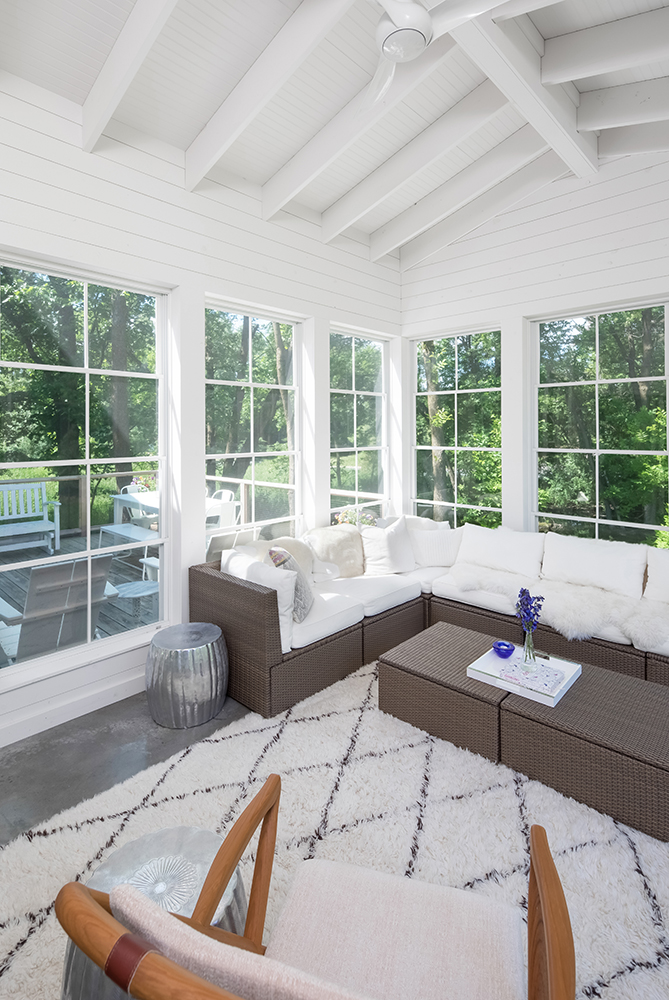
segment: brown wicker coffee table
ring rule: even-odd
[[[466,668],[475,659],[491,648],[492,637],[443,622],[439,622],[383,654],[379,659],[379,708],[433,735],[499,762],[499,706],[508,693],[467,677]]]
[[[382,655],[379,661],[379,708],[440,738],[504,764],[658,839],[669,841],[669,687],[583,663],[583,674],[553,709],[466,677],[466,666],[491,647],[492,637],[441,622]]]

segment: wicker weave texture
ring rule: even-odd
[[[442,598],[433,595],[430,604],[430,625],[442,621],[490,636],[519,644],[523,644],[523,632],[521,624],[516,618],[493,611],[468,605]]]
[[[424,603],[422,598],[417,598],[398,607],[364,619],[363,624],[363,653],[364,663],[370,663],[378,659],[381,654],[411,637],[422,631],[424,626]]]
[[[495,762],[499,761],[499,714],[498,707],[415,673],[411,673],[379,661],[379,709],[435,736],[482,755]]]
[[[633,759],[623,754],[505,710],[503,702],[500,717],[501,762],[522,773],[660,840],[669,840],[669,773],[665,770]]]
[[[551,654],[576,662],[592,664],[602,668],[642,679],[645,679],[645,653],[630,646],[594,638],[582,640],[569,640],[549,626],[539,624],[535,633],[535,646]]]
[[[272,716],[286,710],[305,698],[336,682],[363,665],[363,637],[362,622],[330,637],[285,655],[281,663],[271,668],[271,691],[268,715]]]
[[[648,681],[664,685],[669,687],[669,658],[660,654],[648,653],[646,656],[646,677]]]

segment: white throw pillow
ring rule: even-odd
[[[361,536],[356,526],[346,523],[326,527],[313,529],[304,535],[302,539],[310,548],[314,554],[319,560],[330,563],[334,563],[338,566],[341,578],[362,575],[364,570],[364,560]]]
[[[453,565],[457,558],[464,531],[464,526],[454,530],[440,531],[430,531],[409,529],[409,535],[417,567],[449,567]]]
[[[643,597],[653,600],[669,603],[669,549],[659,549],[652,547],[648,547],[647,554],[648,577]]]
[[[404,516],[385,528],[375,527],[361,528],[361,534],[365,560],[365,576],[376,576],[396,573],[407,572],[415,568],[415,560]]]
[[[641,598],[647,558],[647,547],[644,545],[598,539],[590,539],[547,532],[542,574],[544,579],[586,586],[591,586],[637,599]]]
[[[436,521],[430,518],[413,515],[402,515],[409,530],[448,530],[451,524],[447,521]],[[385,519],[377,519],[377,527],[386,527],[396,522],[399,518],[396,516],[390,516]]]
[[[333,984],[326,982],[276,960],[228,945],[208,937],[178,920],[129,884],[113,887],[110,894],[110,903],[113,915],[130,931],[141,936],[165,956],[196,975],[246,1000],[356,1000],[353,995]]]
[[[279,547],[284,549],[294,557],[304,574],[308,576],[312,573],[313,555],[310,547],[300,540],[287,535],[270,540],[259,539],[242,546],[235,546],[243,551],[255,551],[257,560],[267,562],[267,554],[270,548]]]
[[[457,561],[498,570],[502,570],[528,577],[535,578],[540,575],[544,548],[544,535],[536,532],[520,532],[502,527],[491,529],[466,522]]]
[[[278,608],[282,653],[290,652],[292,645],[293,615],[296,573],[289,570],[281,570],[258,561],[255,556],[232,549],[222,552],[220,568],[222,572],[250,582],[254,582],[276,591]]]

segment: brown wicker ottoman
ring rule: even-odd
[[[583,674],[553,709],[515,695],[507,695],[500,707],[501,762],[549,786],[656,838],[669,841],[669,687],[588,665],[583,665]]]
[[[499,707],[507,692],[466,677],[466,667],[491,647],[491,637],[443,622],[439,622],[382,655],[379,660],[379,708],[384,711],[433,735],[499,762]]]

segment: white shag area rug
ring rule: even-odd
[[[162,763],[27,832],[0,851],[0,998],[58,1000],[65,939],[53,912],[53,900],[63,882],[87,878],[117,847],[150,831],[174,825],[194,825],[225,833],[270,773],[279,772],[283,782],[277,848],[267,925],[270,931],[296,866],[307,857],[333,858],[486,895],[526,908],[529,825],[544,824],[568,900],[575,939],[577,970],[577,997],[604,997],[610,1000],[667,1000],[669,993],[669,845],[645,836],[512,771],[441,741],[377,710],[375,667],[370,665],[270,721],[250,714]],[[243,869],[248,888],[251,863]]]

